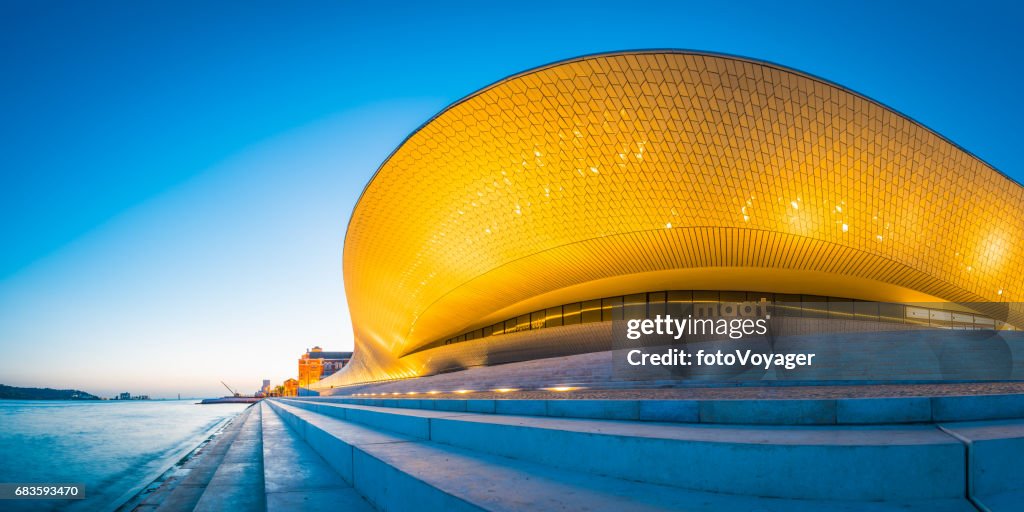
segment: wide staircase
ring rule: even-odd
[[[559,400],[370,400],[350,398],[268,399],[245,412],[212,475],[195,477],[206,482],[190,499],[167,500],[162,508],[170,510],[504,510],[861,511],[1024,511],[1024,397],[1018,395],[957,402],[920,398],[846,404],[833,400],[784,403],[730,401],[734,406],[673,401]],[[759,415],[773,407],[782,413]]]

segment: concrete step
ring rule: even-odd
[[[934,426],[805,427],[691,425],[502,415],[391,408],[287,400],[287,404],[373,428],[489,454],[525,460],[568,470],[672,486],[698,491],[793,499],[841,500],[911,500],[963,498],[965,478],[964,448],[960,441]]]
[[[225,510],[261,512],[266,509],[264,488],[263,447],[261,419],[262,409],[258,406],[252,406],[244,412],[245,418],[238,432],[206,487],[194,509],[197,512],[216,512]]]
[[[266,501],[266,511],[271,512],[287,512],[299,510],[342,510],[356,512],[374,510],[371,506],[319,455],[291,429],[287,427],[275,411],[264,402],[260,404],[262,419],[262,452]]]
[[[964,479],[953,480],[954,488],[929,499],[896,490],[889,483],[883,486],[893,494],[887,502],[828,495],[829,486],[837,484],[832,477],[822,481],[804,466],[824,469],[812,457],[833,453],[806,454],[791,467],[767,468],[776,456],[763,441],[769,438],[799,451],[810,445],[797,443],[793,433],[765,433],[753,441],[759,449],[744,451],[737,442],[727,447],[737,453],[711,450],[706,438],[685,441],[655,432],[601,431],[612,428],[616,422],[505,417],[511,424],[475,421],[477,415],[430,411],[388,410],[366,407],[274,400],[267,403],[373,505],[384,510],[671,510],[694,511],[727,510],[864,510],[875,511],[902,510],[975,510],[962,496]],[[738,494],[738,490],[754,491],[759,479],[784,487],[784,493],[805,492],[807,499],[771,497],[781,493],[765,486],[762,493]],[[718,479],[728,473],[728,485],[716,492],[678,486],[687,477],[689,486]],[[841,470],[851,475],[865,466],[849,456],[842,461],[825,461],[830,467],[855,462],[857,467]],[[845,445],[829,441],[829,435],[815,435],[818,443],[840,453]],[[621,427],[681,428],[677,426],[620,423]],[[914,480],[927,477],[911,475],[897,480],[916,488]],[[963,446],[954,440],[959,466],[963,468]],[[864,453],[862,445],[854,445],[864,459],[871,459],[874,454]],[[837,495],[849,494],[851,487],[843,484]],[[689,453],[680,447],[686,444],[699,447]],[[875,459],[872,471],[886,472]],[[708,479],[693,478],[700,473],[714,474]],[[943,445],[932,438],[922,445]],[[540,426],[535,421],[560,422]],[[499,432],[490,429],[494,426],[510,429]],[[541,437],[521,436],[528,431]],[[667,450],[672,456],[666,457],[658,451]],[[594,471],[599,465],[609,472]]]
[[[300,397],[305,400],[358,405],[467,412],[598,419],[696,423],[758,425],[848,425],[903,424],[1024,418],[1024,394],[925,397],[776,399],[768,400],[722,399],[680,400],[652,399],[463,399],[399,397],[372,398],[358,397]]]
[[[942,428],[963,441],[967,445],[968,489],[975,502],[992,511],[1011,510],[1024,510],[1024,420],[1003,420],[1001,421],[969,422],[942,424]]]

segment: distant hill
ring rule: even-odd
[[[100,398],[84,391],[69,389],[59,390],[48,388],[26,388],[9,386],[0,384],[0,399],[41,400],[99,400]]]

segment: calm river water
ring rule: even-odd
[[[85,483],[87,499],[59,501],[0,500],[0,510],[108,510],[136,493],[199,444],[227,420],[244,410],[246,404],[195,405],[195,400],[163,401],[38,401],[0,400],[0,483]]]

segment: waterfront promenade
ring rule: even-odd
[[[486,395],[385,398],[342,396],[266,400],[247,409],[176,477],[169,479],[133,510],[463,510],[725,510],[1016,511],[1024,495],[1024,393],[957,395],[955,386],[928,396],[764,398],[638,398],[644,391],[616,390],[619,398],[573,398],[573,393],[501,399]]]

